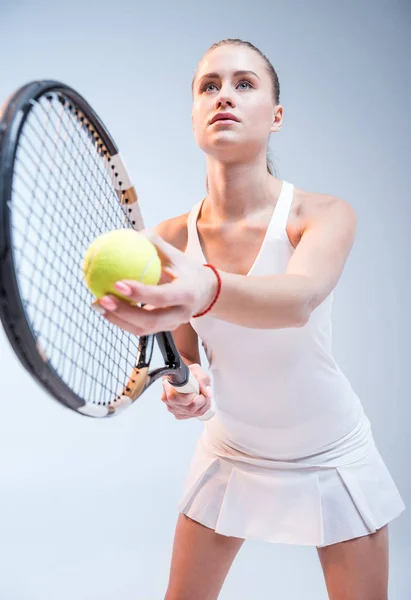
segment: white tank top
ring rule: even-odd
[[[344,445],[363,417],[366,421],[361,403],[333,358],[331,343],[331,319],[332,293],[312,313],[305,326],[280,329],[253,329],[216,319],[209,315],[191,320],[191,324],[202,341],[209,361],[212,384],[218,414],[205,424],[209,433],[219,443],[243,453],[284,460],[301,458],[335,449],[339,440],[345,440]],[[294,249],[285,230],[293,196],[294,186],[285,180],[259,252],[247,276],[257,276],[284,273]],[[206,262],[198,236],[197,221],[203,201],[194,206],[188,217],[188,239],[186,254],[202,263]]]

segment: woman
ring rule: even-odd
[[[134,334],[173,330],[179,350],[200,383],[200,395],[179,395],[165,380],[162,399],[177,419],[197,418],[209,409],[211,392],[209,375],[200,367],[198,337],[204,343],[211,370],[218,414],[207,422],[194,456],[181,501],[166,600],[217,598],[232,562],[245,539],[317,546],[330,600],[382,600],[387,598],[388,575],[388,522],[403,512],[404,504],[374,444],[370,424],[354,391],[331,355],[331,298],[355,238],[356,220],[353,208],[346,201],[326,195],[302,191],[271,175],[266,157],[270,134],[280,131],[283,115],[276,72],[266,57],[250,43],[239,40],[225,40],[211,47],[200,62],[193,81],[193,129],[197,143],[207,155],[208,196],[188,213],[159,225],[155,233],[146,232],[162,255],[164,267],[163,286],[150,287],[131,282],[119,282],[119,290],[139,302],[147,303],[146,309],[134,308],[110,296],[101,300],[107,320]]]

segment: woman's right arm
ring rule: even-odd
[[[211,396],[210,377],[201,367],[198,335],[189,323],[185,323],[173,331],[173,336],[178,350],[184,362],[199,382],[200,388],[200,394],[179,394],[163,377],[163,392],[161,399],[178,420],[199,417],[209,410]],[[155,229],[156,233],[166,241],[180,250],[184,253],[187,243],[187,214],[170,219],[159,224]]]
[[[201,364],[200,357],[197,334],[189,323],[182,325],[172,332],[178,350],[184,361],[188,366],[192,364]],[[166,241],[184,253],[187,245],[187,214],[186,214],[164,221],[155,227],[155,232]]]

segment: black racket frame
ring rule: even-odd
[[[52,93],[60,95],[61,101],[72,102],[93,126],[101,140],[101,151],[115,156],[119,151],[109,132],[99,117],[84,98],[72,88],[60,82],[52,80],[32,81],[18,90],[7,101],[0,116],[0,318],[12,348],[23,366],[36,381],[55,399],[70,409],[77,411],[86,405],[85,401],[76,394],[59,376],[50,364],[38,345],[20,296],[16,274],[11,235],[11,203],[14,165],[20,133],[33,106],[40,98]],[[160,377],[166,376],[175,387],[186,385],[189,379],[189,369],[181,359],[170,331],[140,337],[134,375],[142,373],[145,379],[139,395]],[[155,338],[166,366],[149,371]],[[113,409],[107,416],[115,414],[115,404]]]

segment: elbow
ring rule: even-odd
[[[301,327],[305,326],[308,322],[312,313],[320,303],[321,299],[320,295],[316,289],[311,288],[307,290],[306,289],[304,294],[300,297],[300,301],[297,303],[296,318],[296,327]]]
[[[305,326],[308,322],[310,317],[311,312],[310,314],[308,311],[300,311],[295,321],[294,327],[301,327]]]
[[[279,327],[292,328],[302,328],[307,324],[310,317],[311,312],[299,306],[292,311],[289,311],[287,317],[283,312],[282,323]],[[275,326],[278,327],[278,324]]]
[[[295,323],[294,327],[301,327],[305,326],[308,322],[310,318],[312,312],[312,308],[310,304],[308,303],[303,303],[303,304],[299,306],[295,319]]]

